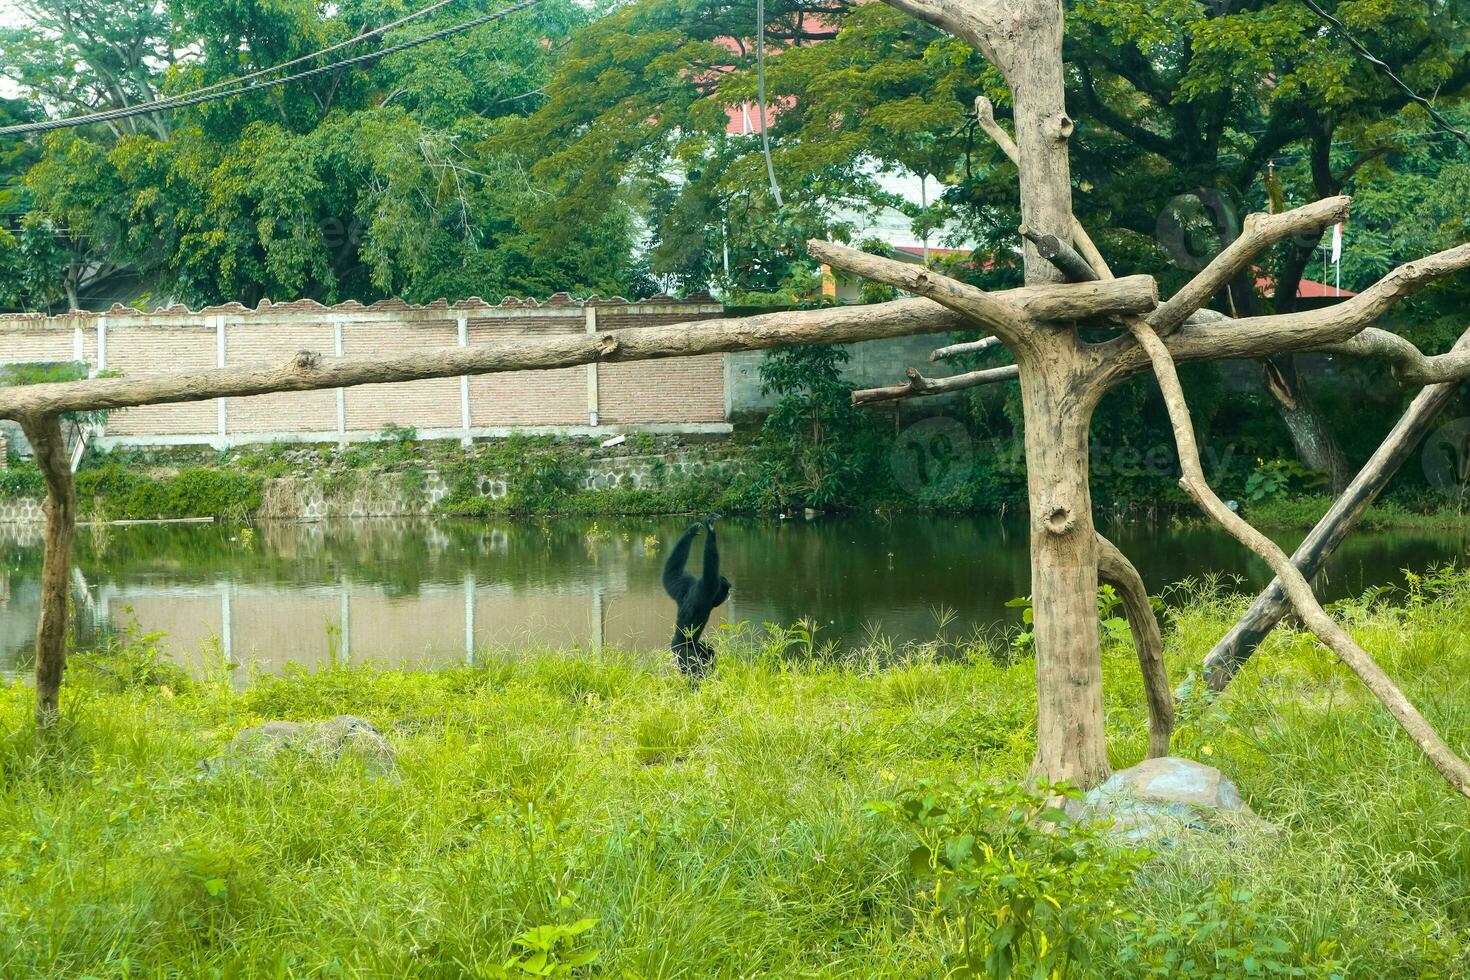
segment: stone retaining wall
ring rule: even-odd
[[[257,517],[270,520],[316,520],[329,518],[398,517],[428,515],[451,492],[441,473],[429,471],[422,490],[409,494],[394,482],[403,476],[387,472],[354,487],[349,495],[334,491],[322,481],[292,477],[269,480],[263,492],[263,505]],[[623,488],[640,489],[656,487],[662,479],[704,475],[728,479],[744,470],[740,460],[715,454],[667,453],[590,460],[581,481],[582,490],[593,491]],[[504,498],[511,489],[506,477],[493,475],[480,476],[478,493],[495,501]]]
[[[262,490],[262,505],[255,517],[262,520],[317,520],[330,518],[401,517],[430,515],[450,491],[442,475],[432,470],[423,476],[422,487],[404,488],[409,474],[389,472],[349,476],[353,483],[347,490],[334,485],[334,478],[285,477],[265,480]],[[704,476],[728,479],[740,473],[746,464],[742,460],[717,452],[686,451],[589,459],[581,483],[584,490],[593,491],[623,488],[642,489],[656,487],[662,479]],[[44,524],[42,500],[35,498],[0,498],[0,525]],[[503,499],[511,489],[505,476],[485,475],[479,479],[479,493],[494,500]]]

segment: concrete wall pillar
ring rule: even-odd
[[[227,353],[226,318],[221,315],[213,316],[216,332],[217,360],[217,367],[222,368],[227,367]],[[216,448],[223,450],[227,447],[226,441],[228,434],[228,416],[227,399],[222,397],[217,399],[217,429],[219,440]]]
[[[459,388],[462,430],[461,444],[466,447],[472,445],[472,438],[471,433],[472,425],[469,376],[462,375],[459,379]],[[459,346],[463,348],[469,346],[468,335],[468,318],[466,314],[459,314],[456,318]]]
[[[346,429],[346,390],[338,387],[335,391],[336,403],[336,420],[337,434],[339,446],[345,448],[347,444]],[[344,330],[342,322],[339,320],[334,323],[334,350],[335,356],[340,357],[344,356]]]
[[[589,425],[596,427],[599,423],[599,366],[597,361],[592,361],[586,365],[587,377],[587,392]],[[593,334],[597,333],[597,310],[589,303],[585,308],[586,333]]]

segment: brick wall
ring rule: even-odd
[[[601,421],[607,424],[691,422],[725,422],[724,355],[704,355],[697,357],[676,358],[639,362],[615,363],[601,366],[599,381],[599,409]],[[672,312],[641,316],[610,314],[598,317],[598,329],[623,329],[640,325],[679,322],[683,317]]]
[[[470,377],[468,383],[472,418],[476,424],[491,427],[581,426],[590,424],[588,367],[576,367],[545,371],[518,372]],[[496,343],[521,337],[536,338],[584,333],[588,327],[585,309],[578,308],[541,316],[477,317],[468,320],[467,326],[470,344]],[[599,374],[608,370],[604,364],[598,367]],[[602,329],[599,309],[598,327]]]
[[[306,433],[335,433],[337,428],[337,395],[333,389],[313,392],[281,393],[242,398],[226,399],[226,434],[239,436],[271,431],[298,431]],[[331,324],[262,320],[248,324],[227,325],[225,329],[225,365],[230,366],[281,361],[292,352],[304,349],[331,354],[335,352],[335,329]]]
[[[282,440],[341,441],[370,437],[390,425],[416,428],[427,437],[467,437],[518,429],[591,432],[648,426],[720,431],[727,422],[723,356],[709,356],[512,373],[141,407],[111,414],[102,440],[103,444],[231,444]],[[723,313],[718,304],[667,299],[574,301],[560,293],[544,303],[509,299],[494,307],[479,300],[412,306],[393,299],[365,307],[353,302],[329,308],[309,301],[262,305],[254,311],[235,304],[192,312],[180,306],[148,313],[116,306],[105,314],[74,312],[65,316],[0,315],[0,363],[83,360],[96,370],[116,371],[127,377],[226,366],[284,362],[301,349],[350,357],[399,354],[434,348],[616,330],[711,318]]]

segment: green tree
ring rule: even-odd
[[[779,396],[763,425],[761,446],[765,467],[761,476],[762,504],[784,510],[792,506],[830,507],[850,502],[868,488],[877,439],[870,419],[851,405],[851,386],[842,379],[840,370],[849,357],[843,348],[831,346],[812,346],[774,350],[764,355],[759,370],[762,393]]]
[[[45,218],[31,213],[32,199],[23,177],[39,156],[39,148],[32,142],[13,137],[0,139],[0,308],[43,309],[63,298],[70,257],[63,240]],[[40,112],[33,104],[21,99],[0,99],[0,125],[33,121]]]
[[[372,62],[327,72],[301,82],[169,113],[166,126],[119,132],[94,126],[52,134],[27,178],[38,211],[54,224],[61,240],[85,242],[92,265],[126,265],[154,287],[139,299],[204,303],[309,297],[328,302],[399,295],[412,301],[554,291],[641,292],[644,286],[631,253],[632,215],[613,207],[551,239],[537,233],[530,220],[548,196],[513,156],[490,146],[490,139],[508,120],[535,108],[557,47],[590,14],[566,0],[552,0],[529,12]],[[190,54],[166,65],[156,59],[140,62],[151,90],[173,95],[237,77],[354,37],[404,14],[399,4],[370,0],[325,8],[306,0],[274,3],[182,3],[168,8],[168,23],[156,31]],[[459,22],[468,12],[450,7],[380,37],[362,40],[332,57],[356,55]],[[60,74],[67,52],[35,42],[22,83]],[[40,68],[48,54],[55,62],[51,76]],[[94,14],[106,22],[112,8],[100,6]],[[97,73],[86,61],[75,70]]]
[[[780,53],[767,64],[770,99],[781,108],[772,125],[773,161],[786,206],[778,210],[769,196],[758,140],[725,134],[725,106],[754,97],[754,10],[679,0],[641,0],[580,31],[548,85],[547,105],[511,131],[543,149],[537,172],[562,175],[554,215],[571,214],[615,193],[658,202],[649,221],[653,272],[674,274],[681,285],[723,284],[714,258],[749,241],[774,261],[793,255],[840,203],[886,204],[871,175],[891,166],[934,177],[950,188],[939,202],[913,217],[918,228],[953,220],[1004,268],[1018,219],[1013,167],[970,121],[974,98],[985,94],[1005,114],[1009,96],[997,73],[968,45],[884,4],[771,3],[768,39]],[[1424,114],[1296,0],[1209,4],[1193,1],[1073,0],[1067,15],[1068,107],[1077,119],[1073,166],[1077,213],[1119,267],[1154,272],[1169,289],[1237,231],[1244,212],[1353,190],[1377,172],[1396,172],[1426,131]],[[1463,96],[1470,77],[1465,11],[1456,5],[1425,7],[1402,0],[1346,0],[1330,7],[1413,86],[1447,103]],[[1347,463],[1292,358],[1275,358],[1261,376],[1302,459],[1343,481]],[[1294,309],[1300,281],[1318,246],[1316,239],[1280,246],[1262,271],[1268,295],[1258,296],[1253,280],[1237,282],[1222,307]],[[748,287],[760,264],[736,262],[732,285]],[[674,174],[657,196],[639,193],[649,174]]]

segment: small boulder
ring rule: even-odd
[[[1254,814],[1242,799],[1236,785],[1219,770],[1196,761],[1174,757],[1152,758],[1115,774],[1086,794],[1078,809],[1080,818],[1108,822],[1126,840],[1175,836],[1184,831],[1216,832],[1233,829],[1269,830],[1272,826]]]
[[[220,754],[204,764],[208,771],[218,771],[240,767],[257,769],[270,764],[284,753],[299,754],[330,763],[347,757],[360,761],[367,773],[376,776],[397,774],[396,751],[371,722],[355,716],[339,715],[326,720],[313,722],[269,721],[242,730]]]

